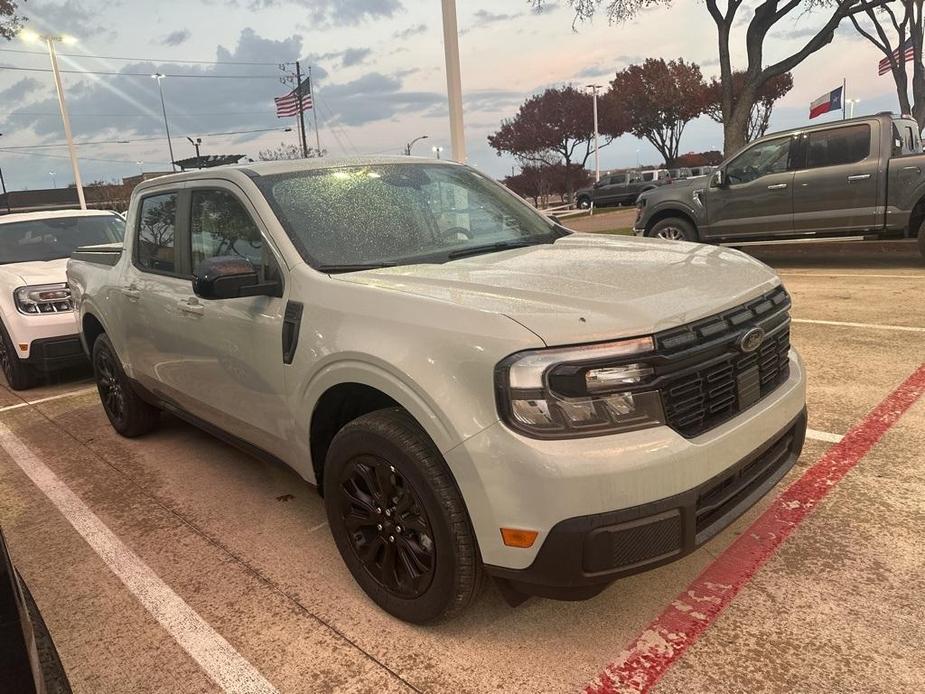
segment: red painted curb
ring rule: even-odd
[[[758,570],[826,495],[871,449],[925,391],[925,363],[908,378],[776,499],[773,505],[746,530],[675,599],[635,640],[616,660],[605,668],[584,690],[586,694],[614,694],[628,692],[647,692],[714,621]]]

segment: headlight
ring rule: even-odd
[[[654,376],[653,368],[645,362],[645,355],[653,353],[654,343],[650,337],[570,348],[538,350],[518,353],[501,362],[497,368],[496,381],[499,411],[504,421],[515,430],[533,438],[556,439],[592,436],[635,430],[662,424],[664,420],[659,393],[646,385]]]
[[[73,311],[73,304],[71,298],[71,293],[66,283],[36,285],[21,287],[14,291],[14,301],[19,312],[27,315],[61,313]]]

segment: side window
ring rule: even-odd
[[[194,272],[205,259],[223,256],[240,256],[249,260],[260,271],[263,278],[275,273],[275,264],[270,253],[265,247],[258,228],[249,213],[234,195],[224,190],[209,189],[205,190],[193,190],[191,196],[190,238],[192,268]]]
[[[654,175],[653,172],[647,172],[642,175],[643,181],[648,182],[652,181],[654,179]]]
[[[837,128],[810,133],[807,139],[806,158],[806,168],[814,168],[855,163],[864,159],[870,154],[870,143],[871,135],[870,126],[865,124]]]
[[[748,183],[764,176],[776,173],[787,172],[790,152],[790,138],[780,138],[760,143],[747,150],[730,163],[726,169],[726,179],[731,184],[737,184]]]
[[[170,273],[176,273],[176,250],[175,243],[177,200],[177,193],[170,193],[145,197],[141,202],[135,247],[136,262],[142,269]]]

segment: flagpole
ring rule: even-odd
[[[311,65],[308,69],[309,93],[312,98],[312,107],[317,150],[316,153],[318,157],[322,157],[322,152],[320,144],[320,139],[318,127],[317,104],[315,97],[311,71]]]
[[[846,85],[847,81],[846,78],[843,78],[842,106],[843,116],[843,120],[847,120],[847,90]]]
[[[308,151],[306,139],[304,119],[302,86],[300,62],[296,60],[296,81],[297,83],[296,90],[298,110],[300,140],[303,158],[308,158]]]

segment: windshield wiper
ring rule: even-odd
[[[531,241],[509,241],[464,248],[449,252],[448,259],[455,259],[506,250],[526,247],[546,243],[545,241],[529,240]]]
[[[332,274],[363,271],[364,270],[377,269],[387,267],[394,267],[398,264],[394,262],[377,262],[375,263],[339,264],[320,265],[316,269],[321,272]]]

